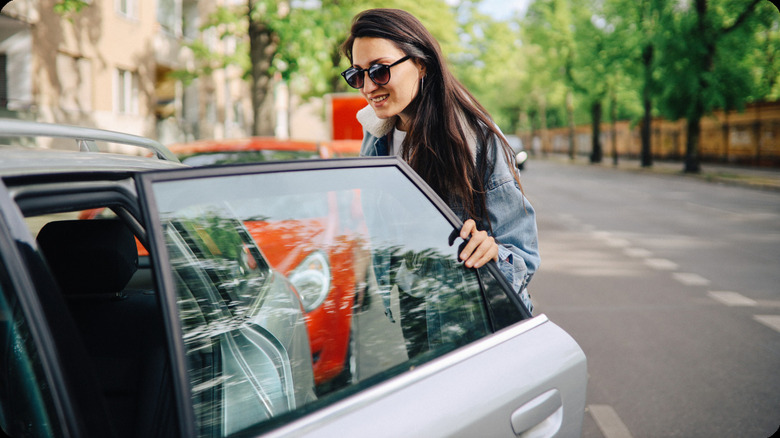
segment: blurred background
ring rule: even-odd
[[[263,136],[319,142],[340,136],[362,138],[361,131],[341,135],[333,114],[334,99],[360,99],[359,93],[349,89],[338,74],[349,66],[339,50],[355,13],[371,7],[394,7],[411,11],[437,36],[454,72],[488,110],[505,133],[518,136],[531,154],[586,155],[593,162],[622,157],[640,159],[643,166],[651,166],[653,159],[680,159],[689,172],[697,172],[701,160],[778,167],[780,158],[780,12],[768,0],[432,0],[424,2],[409,0],[370,1],[366,0],[12,0],[0,11],[0,116],[111,129],[146,136],[167,144],[198,140]]]

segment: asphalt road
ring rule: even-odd
[[[588,358],[590,376],[583,437],[769,437],[780,428],[780,192],[729,186],[675,175],[628,172],[599,166],[569,165],[551,161],[531,160],[521,178],[526,194],[537,211],[543,265],[530,285],[537,313],[545,313],[579,342]]]

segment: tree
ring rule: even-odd
[[[536,71],[532,74],[543,74],[550,75],[551,79],[564,87],[564,96],[561,102],[565,109],[566,118],[569,129],[569,155],[573,160],[575,156],[574,119],[574,92],[573,87],[578,84],[572,82],[573,77],[571,73],[576,53],[575,41],[572,30],[572,14],[569,3],[565,0],[540,0],[531,4],[522,25],[526,30],[524,44],[538,45],[542,50],[536,53],[543,56],[545,63],[543,71]]]
[[[273,135],[275,128],[273,91],[272,86],[272,66],[279,45],[278,26],[289,16],[289,3],[271,0],[248,0],[248,24],[249,54],[251,62],[251,92],[253,115],[252,135]]]
[[[751,76],[744,61],[744,48],[740,41],[750,37],[761,17],[756,11],[761,0],[694,0],[689,8],[669,18],[663,26],[671,31],[664,37],[660,63],[662,67],[665,86],[661,99],[661,110],[671,119],[686,118],[686,151],[683,170],[687,173],[700,173],[699,144],[702,118],[715,108],[730,109],[740,107],[751,93]]]
[[[450,55],[455,74],[468,90],[474,94],[491,115],[496,123],[507,133],[513,132],[517,127],[520,110],[524,103],[525,92],[521,88],[528,74],[520,41],[519,27],[514,23],[497,21],[478,11],[473,5],[460,9],[461,25],[461,49]]]

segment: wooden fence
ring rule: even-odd
[[[700,157],[703,162],[731,163],[744,165],[780,167],[780,102],[750,104],[743,112],[718,112],[701,120]],[[651,125],[651,151],[654,159],[669,160],[682,160],[685,155],[686,141],[686,120],[671,121],[655,118]],[[604,159],[610,159],[616,150],[618,157],[639,158],[641,149],[640,129],[638,125],[632,126],[626,121],[602,124],[600,137]],[[528,133],[523,136],[526,143],[536,153],[569,153],[569,128],[555,128],[545,132],[536,132],[533,137]],[[590,155],[592,150],[592,128],[588,126],[576,126],[574,134],[574,153],[580,155]]]

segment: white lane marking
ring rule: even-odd
[[[759,322],[775,330],[776,331],[780,332],[780,315],[754,315],[754,319]]]
[[[609,238],[605,239],[605,242],[608,246],[616,248],[625,248],[630,246],[630,242],[628,240],[620,238],[616,238],[612,237],[613,238]]]
[[[652,252],[646,249],[640,248],[629,248],[624,248],[624,253],[629,256],[637,258],[648,258],[652,256]]]
[[[645,260],[645,264],[657,270],[675,270],[679,267],[677,264],[669,260],[660,258],[649,258]]]
[[[611,406],[607,405],[589,405],[588,408],[592,416],[605,438],[632,438],[632,436],[628,429]]]
[[[602,230],[600,231],[592,231],[591,233],[592,237],[604,241],[608,246],[618,248],[625,248],[630,246],[630,242],[626,239],[621,238],[613,236],[611,232]]]
[[[756,306],[758,302],[736,292],[726,291],[709,291],[708,294],[710,297],[728,306]]]
[[[607,239],[611,238],[611,233],[607,231],[592,231],[591,233],[592,237],[600,239]]]
[[[711,283],[710,281],[703,277],[697,274],[691,273],[672,273],[673,277],[678,281],[683,284],[689,286],[705,286]]]

